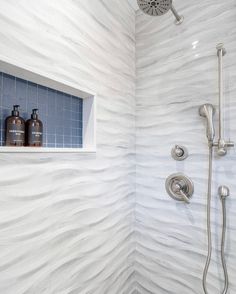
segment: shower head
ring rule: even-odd
[[[146,14],[147,14],[151,16],[161,16],[168,12],[170,9],[176,18],[176,24],[181,24],[183,21],[183,16],[180,16],[175,9],[172,4],[172,0],[137,0],[138,5],[141,10]]]
[[[215,109],[213,105],[211,104],[203,104],[199,109],[199,115],[206,118],[207,122],[206,134],[208,139],[208,142],[211,143],[213,142],[215,135],[215,133],[213,121],[213,116],[215,112]]]
[[[151,16],[160,16],[168,12],[171,8],[172,4],[172,0],[139,0],[137,1],[140,8],[143,12]]]

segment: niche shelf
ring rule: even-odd
[[[55,147],[45,146],[47,147],[16,147],[0,146],[0,153],[92,153],[96,152],[96,94],[86,90],[78,86],[46,75],[39,72],[36,72],[26,67],[15,63],[13,64],[7,60],[0,57],[0,73],[18,78],[40,86],[48,88],[48,90],[67,95],[72,104],[75,98],[79,98],[82,102],[79,106],[82,112],[81,118],[81,128],[80,132],[82,136],[82,144],[78,147],[74,148],[72,143],[69,149],[66,144],[62,146],[55,144]],[[30,97],[28,97],[28,101],[30,101]],[[9,107],[12,106],[9,102]],[[0,118],[5,120],[5,117]],[[40,111],[39,113],[39,119],[40,117]],[[66,99],[65,95],[64,99]],[[43,118],[42,120],[44,124]]]

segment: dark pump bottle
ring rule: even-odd
[[[27,120],[26,125],[26,129],[27,131],[26,136],[27,146],[36,147],[41,147],[43,143],[43,126],[42,122],[38,119],[38,109],[34,109],[32,110],[31,119]]]
[[[25,123],[24,119],[19,116],[19,105],[14,105],[13,108],[12,115],[6,118],[5,122],[6,138],[6,146],[24,146],[25,144]]]

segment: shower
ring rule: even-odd
[[[223,72],[223,56],[227,53],[222,43],[221,43],[216,46],[217,51],[219,72],[218,76],[219,82],[219,137],[218,141],[214,142],[215,133],[214,128],[213,118],[215,111],[214,106],[210,104],[206,104],[202,105],[199,109],[199,115],[206,119],[206,135],[208,140],[209,152],[208,184],[207,199],[207,230],[208,248],[208,252],[204,270],[203,275],[203,280],[202,280],[204,292],[205,294],[209,293],[207,289],[207,276],[211,260],[212,250],[211,222],[211,208],[212,186],[212,171],[213,151],[213,147],[216,147],[218,156],[223,156],[227,154],[227,149],[234,146],[234,143],[230,141],[225,141],[224,137],[223,128],[224,119],[223,116]],[[218,192],[222,205],[222,225],[221,248],[221,258],[222,266],[224,274],[224,289],[222,294],[226,294],[228,290],[229,283],[226,263],[224,249],[225,245],[226,225],[226,199],[230,193],[229,188],[225,186],[219,186]]]
[[[206,118],[207,122],[206,130],[206,134],[209,144],[211,145],[214,139],[215,135],[215,133],[213,121],[213,116],[215,112],[215,108],[210,104],[203,104],[199,109],[199,115]]]
[[[176,19],[176,22],[175,22],[177,25],[182,23],[184,19],[184,17],[179,15],[174,7],[172,3],[172,0],[137,0],[138,5],[141,10],[146,14],[150,15],[151,16],[161,16],[165,14],[170,10],[171,10],[174,15]]]

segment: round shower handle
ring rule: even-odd
[[[192,181],[182,173],[177,173],[169,176],[166,180],[166,190],[169,195],[170,196],[174,199],[178,201],[183,201],[187,203],[190,203],[190,198],[192,197],[194,190],[194,186]]]
[[[171,151],[171,155],[174,160],[181,161],[185,160],[188,156],[188,151],[186,147],[180,145],[175,145],[172,149]]]
[[[175,148],[175,153],[177,157],[182,157],[184,155],[184,151],[183,148],[179,147],[181,146],[176,145]]]

